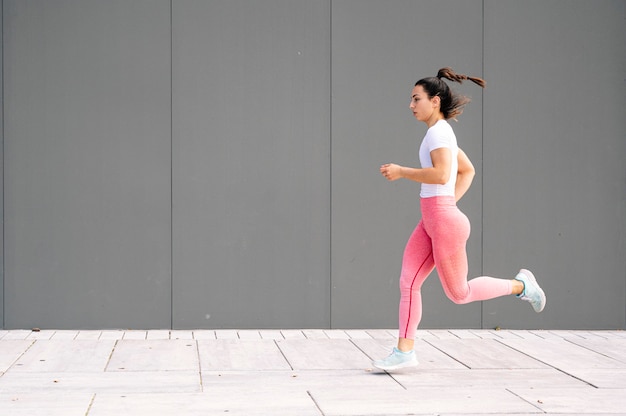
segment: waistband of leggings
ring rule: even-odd
[[[454,196],[434,196],[432,197],[428,197],[420,198],[420,205],[423,207],[448,206],[456,206],[456,200]]]

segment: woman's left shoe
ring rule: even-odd
[[[406,368],[417,366],[418,362],[415,351],[413,350],[409,352],[403,352],[394,347],[393,352],[387,357],[385,359],[373,361],[372,364],[376,368],[387,371],[391,371]]]
[[[521,281],[524,285],[524,289],[522,293],[516,296],[517,297],[530,303],[534,310],[538,313],[544,309],[546,304],[546,295],[536,281],[535,276],[528,270],[522,268],[515,278],[515,280]]]

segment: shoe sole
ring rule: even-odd
[[[418,361],[413,361],[404,363],[394,366],[379,366],[375,364],[372,364],[372,366],[378,369],[385,371],[391,371],[398,370],[415,367],[419,365]]]
[[[521,268],[520,273],[524,274],[527,278],[533,285],[535,290],[541,294],[541,301],[539,310],[535,309],[533,304],[533,309],[538,313],[542,312],[545,307],[546,303],[546,297],[544,292],[538,284],[535,277],[533,273],[526,269],[522,269]]]

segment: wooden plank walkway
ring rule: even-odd
[[[608,331],[420,330],[415,341],[420,367],[393,374],[375,371],[370,360],[387,355],[395,342],[396,331],[387,329],[353,330],[152,330],[54,331],[0,330],[0,415],[177,415],[297,415],[332,416],[420,415],[539,414],[582,415],[626,414],[626,331]]]

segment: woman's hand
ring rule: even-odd
[[[392,181],[402,178],[402,167],[398,165],[394,164],[385,164],[380,167],[380,172],[387,180]]]
[[[433,150],[430,154],[433,166],[429,168],[414,168],[406,167],[394,164],[385,164],[380,167],[381,174],[390,181],[394,181],[398,179],[403,178],[426,184],[438,184],[443,185],[447,183],[450,177],[451,172],[451,157],[452,153],[450,149],[444,147]]]

